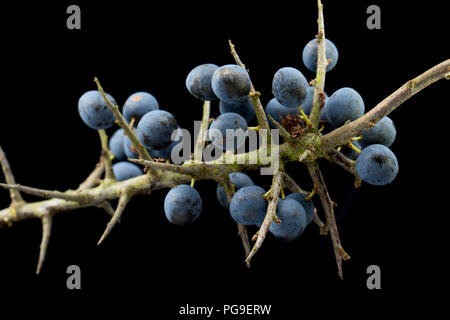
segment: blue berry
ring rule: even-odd
[[[317,72],[318,43],[318,39],[313,39],[307,43],[303,50],[302,57],[304,65],[312,72]],[[327,66],[326,71],[332,70],[335,66],[337,62],[338,58],[338,51],[336,47],[330,40],[326,39],[325,46],[326,44],[326,58],[331,60]]]
[[[145,147],[150,148],[159,149],[163,148],[167,146],[171,143],[171,135],[173,131],[177,129],[178,125],[176,120],[174,116],[170,113],[166,111],[160,110],[157,110],[146,113],[139,122],[136,132],[139,140]]]
[[[138,176],[143,174],[140,168],[136,165],[132,163],[125,161],[120,161],[122,162],[115,163],[112,168],[116,180],[118,181],[122,181],[130,179]]]
[[[267,201],[263,197],[265,190],[258,186],[245,186],[239,189],[234,195],[232,199],[229,207],[230,213],[232,218],[237,222],[244,225],[260,225],[263,221],[265,217],[267,209]]]
[[[359,154],[353,149],[347,146],[346,145],[343,151],[342,149],[342,153],[348,158],[353,160],[357,158]],[[357,148],[361,151],[363,147],[361,145],[358,141],[352,141],[352,144]]]
[[[275,73],[272,84],[272,90],[275,97],[281,104],[289,108],[297,108],[303,103],[306,98],[308,90],[308,83],[306,79],[302,73],[298,70],[294,68],[290,67],[285,67],[280,69]]]
[[[373,185],[385,185],[393,181],[397,174],[399,169],[397,158],[393,152],[387,147],[380,144],[373,144],[363,149],[356,160],[356,171],[363,181]]]
[[[225,150],[235,150],[245,143],[245,136],[239,134],[239,131],[235,133],[235,129],[236,130],[242,129],[245,134],[248,128],[247,123],[243,117],[239,114],[229,112],[231,113],[225,113],[221,115],[214,120],[210,126],[208,133],[210,139],[214,145]],[[235,134],[234,141],[227,141],[227,130],[233,130]]]
[[[363,99],[358,92],[351,88],[345,87],[340,89],[335,92],[327,99],[326,106],[326,112],[328,121],[336,128],[344,125],[347,120],[353,121],[362,116],[365,108]]]
[[[244,173],[238,172],[233,172],[229,174],[229,178],[231,182],[231,183],[235,185],[235,192],[242,188],[242,187],[254,185],[252,180],[249,176]],[[219,184],[217,185],[216,194],[220,204],[224,207],[228,208],[230,206],[229,205],[226,193],[223,187]]]
[[[157,158],[168,159],[171,157],[171,153],[173,149],[179,142],[183,141],[184,137],[180,136],[181,137],[176,140],[172,141],[168,146],[161,149],[153,149],[149,148],[148,150],[151,157],[153,158]],[[182,131],[181,127],[177,129],[181,131],[182,133]]]
[[[308,226],[312,221],[314,217],[314,204],[312,200],[307,201],[305,198],[306,195],[301,193],[292,193],[285,197],[287,198],[284,199],[291,199],[295,200],[305,209],[306,217],[306,222]]]
[[[81,96],[78,102],[78,111],[84,123],[91,128],[97,130],[110,128],[114,124],[115,118],[112,112],[109,110],[107,105],[102,96],[98,91],[93,90],[85,93]],[[108,93],[107,96],[116,106],[116,103],[112,96],[111,97]]]
[[[288,115],[295,115],[299,114],[299,109],[297,108],[290,108],[286,107],[278,102],[276,98],[272,98],[266,106],[265,110],[266,114],[271,116],[274,120],[281,124],[282,124],[282,120]],[[268,117],[268,121],[271,128],[275,128],[275,127],[271,120]]]
[[[373,144],[382,144],[388,147],[390,147],[394,141],[396,137],[396,130],[395,126],[393,122],[389,117],[386,116],[376,123],[376,125],[362,134],[363,138],[362,145],[367,146]]]
[[[129,138],[125,135],[124,134],[123,143],[123,148],[126,158],[134,159],[138,159],[139,157],[139,155],[137,151],[131,142]],[[151,152],[151,149],[150,148],[146,148],[149,153]]]
[[[219,105],[220,113],[222,114],[226,113],[231,112],[239,114],[248,122],[252,120],[255,116],[255,113],[253,104],[249,96],[248,98],[245,102],[233,103],[227,103],[222,101],[221,100]]]
[[[297,238],[303,231],[307,225],[307,219],[305,210],[301,204],[293,199],[279,199],[276,212],[277,217],[281,220],[281,224],[276,224],[275,220],[270,224],[269,230],[278,240],[286,242],[291,241]]]
[[[197,219],[201,212],[202,208],[202,201],[201,197],[196,189],[187,185],[183,184],[175,187],[170,190],[166,196],[164,202],[164,208],[165,214],[167,218],[171,223],[179,225],[183,225],[191,223]]]
[[[127,136],[124,136],[123,142],[123,146],[124,152],[127,158],[134,159],[140,158],[137,151],[132,144],[130,140]]]
[[[239,66],[230,64],[231,65],[225,65],[217,69],[214,73],[212,79],[212,88],[216,96],[221,100],[228,103],[238,103],[246,100],[250,92],[251,83],[250,78],[246,70]]]
[[[212,88],[212,84],[211,83],[214,72],[219,68],[217,65],[211,64],[203,64],[194,68],[188,75],[186,79],[186,86],[189,92],[195,97],[201,100],[207,101],[212,101],[217,99],[217,98]]]
[[[149,93],[145,92],[137,92],[128,97],[128,98],[124,104],[122,112],[125,119],[129,124],[132,118],[135,118],[134,127],[136,127],[142,117],[147,113],[155,110],[159,110],[159,105],[155,97]]]
[[[112,153],[113,153],[115,160],[124,160],[126,159],[126,155],[124,149],[124,139],[125,135],[123,129],[117,129],[111,137],[109,141],[109,148]]]

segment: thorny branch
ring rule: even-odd
[[[120,182],[110,179],[109,183],[105,183],[104,173],[112,178],[106,156],[110,153],[104,151],[108,147],[103,143],[103,156],[93,171],[77,190],[53,191],[22,186],[16,183],[9,164],[3,151],[0,146],[0,160],[6,183],[0,186],[10,190],[11,204],[8,208],[0,210],[0,226],[10,226],[15,222],[35,218],[41,219],[43,232],[37,269],[39,274],[45,257],[51,231],[52,219],[56,214],[86,207],[98,207],[104,209],[112,218],[99,242],[102,241],[119,219],[126,205],[132,196],[140,194],[149,194],[154,190],[173,187],[180,184],[187,183],[193,178],[197,180],[211,179],[221,182],[226,180],[230,172],[236,171],[255,170],[263,166],[270,166],[272,163],[261,163],[257,150],[238,155],[225,153],[222,158],[209,162],[187,162],[182,165],[176,165],[153,162],[147,151],[138,140],[133,130],[126,122],[119,110],[107,97],[97,78],[95,79],[98,89],[116,118],[116,123],[121,126],[140,156],[139,160],[133,161],[149,167],[148,174]],[[300,158],[307,166],[315,186],[314,192],[319,195],[326,218],[326,226],[315,212],[314,220],[324,233],[328,227],[335,252],[339,275],[342,279],[342,260],[349,259],[340,242],[333,211],[333,202],[329,195],[317,162],[318,158],[326,158],[336,163],[354,175],[360,184],[354,168],[354,162],[337,152],[335,148],[346,143],[349,139],[369,129],[383,117],[387,115],[412,96],[427,86],[441,79],[449,79],[450,71],[450,60],[446,60],[413,79],[409,81],[360,118],[324,135],[319,132],[313,132],[295,139],[289,139],[280,146],[279,158],[285,163],[296,161]],[[255,236],[256,242],[251,251],[245,228],[238,224],[239,231],[246,251],[247,264],[262,245],[268,229],[274,219],[279,195],[283,184],[292,192],[305,192],[284,172],[284,168],[280,167],[273,177],[267,213],[261,228]],[[324,87],[326,65],[327,61],[324,57],[324,31],[322,5],[319,0],[318,38],[319,42],[319,55],[311,119],[314,125],[320,118],[320,112],[323,102],[321,97]],[[258,93],[252,85],[250,94],[260,128],[270,129]],[[20,192],[24,192],[50,199],[27,203],[23,201]],[[229,41],[231,52],[237,64],[245,68],[236,51],[234,45]],[[115,210],[110,206],[109,200],[119,199],[119,205]],[[205,104],[203,110],[210,107]]]
[[[314,87],[313,106],[311,110],[310,119],[314,128],[318,129],[320,121],[322,109],[325,103],[324,88],[325,84],[326,68],[328,64],[326,57],[326,48],[325,33],[323,13],[323,6],[320,0],[317,1],[318,7],[318,32],[317,36],[318,44],[318,51],[317,64],[316,77],[314,83]]]

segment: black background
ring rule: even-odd
[[[397,127],[397,139],[391,148],[399,158],[400,170],[396,180],[388,186],[376,187],[365,184],[355,192],[350,176],[338,167],[323,161],[323,170],[332,197],[338,204],[336,213],[343,246],[353,259],[344,264],[344,280],[339,280],[330,239],[319,235],[314,224],[296,241],[283,245],[269,235],[248,271],[243,262],[244,255],[235,224],[216,199],[214,182],[202,181],[195,184],[203,198],[203,213],[194,224],[182,228],[168,223],[163,213],[163,201],[167,190],[156,191],[150,196],[138,197],[129,205],[120,223],[100,248],[96,244],[109,218],[100,209],[85,209],[58,215],[55,219],[46,261],[40,276],[35,275],[41,232],[40,221],[25,221],[0,230],[0,296],[9,301],[34,301],[48,297],[53,309],[57,301],[71,304],[71,310],[81,309],[85,302],[98,306],[105,297],[109,308],[121,308],[148,316],[158,312],[166,319],[180,319],[176,314],[181,305],[272,304],[272,319],[300,316],[308,309],[319,316],[327,312],[364,315],[388,309],[403,313],[420,309],[435,311],[442,307],[438,290],[448,287],[448,256],[447,160],[448,82],[440,81],[415,96],[390,115]],[[202,63],[233,64],[227,41],[232,39],[265,105],[271,98],[271,78],[278,69],[285,66],[297,67],[309,80],[315,76],[301,63],[301,49],[317,32],[317,11],[315,1],[266,3],[241,1],[165,3],[149,2],[91,3],[86,1],[62,2],[58,4],[24,4],[2,7],[2,101],[0,121],[0,142],[10,161],[18,183],[49,189],[75,188],[94,167],[99,157],[100,144],[97,133],[83,124],[77,112],[77,100],[84,91],[95,89],[93,77],[97,75],[105,89],[121,104],[135,91],[151,91],[163,108],[173,113],[183,128],[193,128],[193,121],[201,118],[201,103],[185,90],[185,77],[192,68]],[[326,92],[330,95],[342,86],[352,87],[363,95],[367,111],[407,81],[447,58],[449,53],[447,15],[440,1],[429,1],[416,5],[409,1],[324,1],[326,36],[338,46],[339,62],[326,76]],[[72,264],[80,265],[82,272],[82,291],[69,291],[66,287],[66,267]],[[371,3],[381,6],[382,30],[368,30],[366,9]],[[68,30],[66,8],[71,4],[81,5],[82,30]],[[381,290],[368,290],[366,268],[373,264],[381,266]],[[290,165],[287,169],[305,189],[311,186],[305,170],[300,165]],[[8,206],[8,192],[0,190],[0,208]],[[260,185],[268,189],[271,177],[253,177]],[[218,105],[213,103],[212,116],[218,116]],[[360,305],[366,307],[364,313],[355,312]]]

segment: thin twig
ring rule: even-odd
[[[259,98],[260,93],[256,91],[252,82],[251,81],[250,92],[250,98],[253,104],[258,124],[260,125],[262,129],[266,129],[268,134],[269,143],[270,141],[270,129],[268,121],[264,111],[264,109]],[[230,39],[229,44],[233,58],[235,59],[236,64],[240,66],[245,69],[246,69],[245,65],[244,65],[236,51],[233,44]]]
[[[241,239],[244,249],[246,259],[249,256],[250,252],[250,243],[248,233],[245,225],[243,225],[239,223],[237,223],[238,231],[238,233],[241,238]],[[227,202],[230,203],[234,194],[234,188],[232,188],[231,182],[228,175],[222,180],[220,182],[221,186],[224,188],[227,198]],[[250,262],[246,262],[247,269],[251,267]]]
[[[308,192],[304,190],[299,186],[298,185],[293,178],[289,176],[285,171],[283,176],[284,180],[284,185],[289,191],[293,193],[297,193],[308,194]]]
[[[372,109],[364,115],[354,121],[340,127],[321,137],[322,147],[323,152],[327,152],[339,146],[344,144],[353,137],[361,135],[363,132],[368,130],[375,125],[377,121],[381,120],[385,116],[389,114],[399,106],[411,97],[429,85],[441,79],[445,79],[445,74],[449,72],[450,68],[450,58],[423,73],[412,80],[407,82],[393,93],[378,104]]]
[[[328,229],[326,225],[324,223],[319,216],[316,208],[314,208],[314,213],[313,220],[315,224],[319,227],[320,233],[322,235],[327,235],[328,233]]]
[[[112,207],[110,203],[108,201],[104,201],[98,204],[97,205],[98,208],[104,209],[107,214],[111,216],[114,216],[115,211]]]
[[[14,185],[11,185],[0,183],[0,187],[7,189],[12,189],[17,190],[22,192],[40,197],[47,198],[52,198],[63,199],[68,201],[72,201],[85,202],[91,200],[88,194],[84,193],[80,193],[76,194],[72,193],[57,191],[53,191],[44,189],[40,189],[24,186],[18,184]]]
[[[97,163],[95,168],[83,182],[79,185],[78,190],[84,190],[89,189],[98,185],[105,170],[105,164],[103,156],[101,156],[99,162]]]
[[[246,260],[246,263],[250,263],[252,258],[260,248],[266,236],[270,226],[275,217],[280,191],[282,187],[283,183],[283,175],[284,171],[280,163],[280,168],[273,176],[269,199],[268,207],[266,215],[264,220],[257,234],[256,242]]]
[[[1,146],[0,147],[0,162],[5,179],[7,184],[11,185],[15,185],[16,183],[15,179],[5,153],[4,152]],[[11,203],[13,206],[21,204],[25,202],[22,197],[19,191],[20,190],[13,189],[9,189],[11,199]]]
[[[101,142],[102,154],[104,160],[105,166],[105,183],[107,184],[115,180],[114,174],[112,168],[112,164],[111,153],[109,149],[108,142],[108,137],[105,131],[106,130],[98,130]]]
[[[316,73],[316,77],[314,83],[314,87],[313,106],[311,110],[310,116],[310,120],[314,128],[318,128],[320,123],[321,114],[325,101],[324,90],[327,64],[328,64],[326,56],[326,46],[325,33],[323,13],[323,6],[320,0],[317,0],[318,10],[318,32],[317,36],[318,44],[318,51]]]
[[[42,238],[40,246],[40,250],[38,262],[36,272],[36,274],[39,274],[41,270],[43,264],[45,260],[46,255],[49,242],[51,233],[52,223],[52,216],[48,214],[43,216],[41,220],[42,224]]]
[[[245,257],[247,258],[250,254],[250,243],[248,233],[245,225],[243,225],[239,223],[237,223],[238,230],[238,234],[240,235],[243,247],[244,247]],[[246,265],[248,269],[249,267],[250,269],[251,265],[249,261],[247,262],[246,260]]]
[[[147,160],[153,160],[145,147],[141,144],[136,135],[133,129],[128,124],[123,116],[120,112],[118,106],[113,104],[113,102],[108,98],[101,85],[97,77],[95,77],[94,80],[97,86],[99,91],[107,105],[107,106],[114,115],[120,127],[124,130],[124,134],[130,139],[130,141],[138,153],[140,158]]]
[[[319,195],[326,218],[326,224],[328,228],[331,238],[335,254],[338,270],[338,274],[341,279],[343,278],[342,267],[342,260],[347,260],[351,257],[346,253],[342,247],[338,231],[336,224],[334,213],[334,203],[331,199],[328,192],[324,179],[320,170],[318,163],[314,161],[315,162],[308,163],[307,166],[316,189],[317,194]]]
[[[100,245],[105,239],[108,236],[112,229],[119,220],[126,206],[131,199],[133,195],[131,191],[125,190],[121,195],[119,199],[119,202],[113,216],[107,225],[106,229],[105,230],[97,244],[98,245]]]
[[[285,172],[284,175],[284,186],[292,193],[300,193],[308,195],[309,193],[300,188],[296,182]],[[318,215],[316,210],[318,209],[314,208],[314,213],[313,222],[318,226],[320,230],[320,234],[325,234],[327,233],[327,229],[325,225]]]
[[[186,162],[182,165],[171,164],[162,162],[150,161],[139,159],[128,159],[128,161],[145,166],[151,168],[183,174],[192,176],[193,178],[200,179],[207,177],[210,179],[214,179],[221,178],[227,176],[230,172],[237,171],[245,171],[255,169],[259,167],[254,164],[236,164],[201,162],[200,163],[194,162]]]
[[[291,141],[292,139],[292,137],[286,129],[270,115],[269,114],[267,115],[277,129],[279,129],[279,133],[281,137],[285,139],[287,141]]]

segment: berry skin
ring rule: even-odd
[[[155,149],[159,149],[163,148],[167,146],[171,143],[171,136],[172,132],[178,128],[177,122],[174,116],[170,113],[166,111],[160,110],[157,110],[146,113],[139,122],[136,132],[137,136],[139,140],[145,147]]]
[[[267,201],[263,197],[265,190],[258,186],[247,186],[239,189],[234,195],[231,201],[229,208],[231,216],[235,221],[241,224],[246,225],[261,225],[265,217],[267,209]]]
[[[318,39],[313,39],[307,43],[303,50],[302,57],[304,65],[312,72],[317,72],[318,43]],[[338,57],[338,51],[336,47],[330,40],[326,39],[326,58],[331,60],[327,66],[326,69],[327,72],[333,69],[337,63]]]
[[[124,160],[126,159],[126,155],[124,149],[124,139],[125,135],[123,129],[117,129],[111,137],[109,141],[109,147],[110,151],[114,154],[114,159],[117,160]]]
[[[246,100],[250,92],[250,78],[246,70],[241,67],[237,65],[229,64],[230,65],[225,65],[217,69],[214,73],[212,79],[212,88],[216,96],[222,101],[229,103],[237,103],[242,102]]]
[[[389,117],[386,116],[377,122],[375,126],[370,129],[362,134],[363,138],[362,143],[363,146],[367,146],[373,144],[382,144],[388,147],[390,147],[394,141],[396,137],[396,130],[395,126],[393,122]]]
[[[356,159],[357,158],[359,154],[353,149],[347,146],[346,145],[344,149],[342,152],[346,157],[352,160]],[[352,144],[357,148],[360,150],[364,149],[363,148],[360,143],[359,141],[352,141]]]
[[[147,113],[155,110],[159,110],[159,105],[155,97],[149,93],[145,92],[137,92],[128,97],[128,98],[124,104],[122,112],[125,119],[130,124],[131,119],[135,117],[134,127],[136,127],[142,117]]]
[[[295,200],[305,209],[306,217],[306,224],[309,225],[312,221],[314,217],[314,204],[312,200],[307,201],[305,198],[306,195],[301,193],[293,193],[288,195],[285,199],[291,199]]]
[[[115,118],[113,114],[109,109],[101,94],[97,90],[93,90],[85,93],[81,96],[78,102],[78,111],[84,123],[91,128],[97,130],[110,128],[114,124]],[[113,97],[108,94],[106,95],[116,106],[116,102]]]
[[[164,202],[164,208],[165,214],[170,223],[181,225],[189,224],[196,220],[200,214],[202,209],[202,200],[200,195],[196,189],[187,185],[183,184],[175,187],[170,190],[166,196]]]
[[[275,97],[281,104],[289,108],[297,108],[303,103],[306,98],[308,90],[308,83],[306,79],[302,73],[298,70],[294,68],[290,67],[285,67],[280,69],[275,73],[272,84],[272,90]]]
[[[299,114],[299,109],[297,108],[290,108],[286,107],[278,102],[276,98],[272,98],[266,106],[265,110],[266,114],[270,115],[274,120],[281,124],[282,124],[282,120],[288,115],[295,115]],[[268,117],[268,121],[271,128],[275,128],[275,127],[271,120]]]
[[[212,101],[217,99],[217,98],[212,88],[212,84],[211,83],[214,72],[219,68],[217,65],[211,64],[203,64],[194,68],[188,75],[186,79],[186,86],[188,90],[192,95],[198,99],[205,101]]]
[[[231,113],[225,113],[221,115],[214,120],[210,126],[208,133],[210,139],[214,145],[225,150],[235,150],[241,146],[245,141],[245,136],[240,137],[239,132],[235,132],[236,134],[233,142],[227,141],[226,135],[228,130],[237,130],[241,129],[245,133],[248,129],[247,123],[243,117],[239,114],[229,112]],[[234,145],[230,145],[231,142]]]
[[[115,163],[112,168],[116,180],[118,181],[122,181],[130,179],[138,176],[143,174],[140,168],[136,165],[132,163],[125,161],[120,161],[122,162]]]
[[[248,98],[245,102],[233,103],[227,103],[222,101],[221,100],[219,105],[220,113],[222,114],[226,113],[231,112],[239,114],[248,122],[252,120],[255,116],[255,113],[253,105],[249,96]]]
[[[279,199],[276,212],[277,217],[281,220],[281,224],[276,224],[275,220],[270,224],[269,230],[277,239],[284,242],[288,242],[294,240],[302,233],[305,228],[307,224],[306,212],[302,205],[293,199],[283,199]]]
[[[356,160],[356,171],[363,181],[373,185],[385,185],[393,181],[397,174],[399,169],[397,158],[393,152],[387,147],[380,144],[373,144],[363,149]]]
[[[134,159],[138,159],[139,157],[137,150],[135,149],[130,140],[127,136],[124,136],[123,141],[123,147],[126,158]]]
[[[231,182],[231,183],[235,185],[235,192],[242,188],[242,187],[255,185],[254,184],[252,180],[249,176],[244,173],[238,172],[233,172],[229,174],[229,178]],[[219,184],[217,185],[216,194],[219,201],[219,202],[223,207],[228,208],[229,204],[227,198],[226,193],[223,187]]]
[[[327,99],[326,106],[326,112],[328,121],[336,128],[342,126],[348,120],[353,121],[362,116],[365,108],[363,99],[358,92],[351,88],[345,87],[340,89],[335,92]]]

